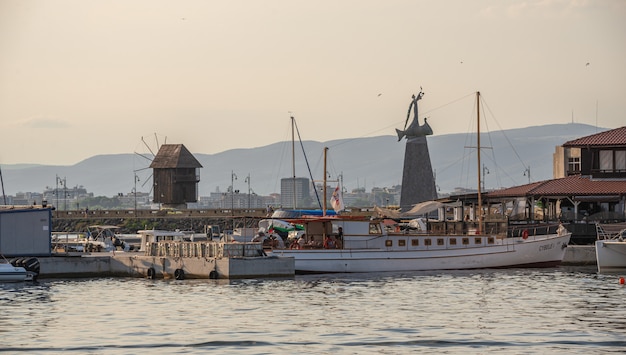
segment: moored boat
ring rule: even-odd
[[[598,270],[598,272],[603,272],[622,271],[626,270],[626,228],[623,228],[625,224],[605,225],[596,224],[598,238],[595,243],[596,258]],[[620,229],[616,232],[611,230],[615,226]]]
[[[438,233],[431,228],[442,224],[428,224],[431,229],[420,233],[401,233],[389,232],[382,220],[361,220],[338,217],[302,219],[293,222],[303,225],[307,241],[305,245],[272,250],[273,255],[295,257],[296,273],[360,272],[437,270],[520,267],[549,267],[559,265],[563,259],[571,234],[561,225],[552,227],[548,233],[531,235],[531,233],[516,237],[507,237],[506,228],[496,230],[492,233],[469,232],[465,222],[443,222],[453,233]],[[337,241],[340,226],[343,234]]]
[[[35,280],[39,272],[39,262],[37,258],[18,258],[14,259],[10,262],[3,257],[0,263],[0,282],[14,282],[31,281]]]

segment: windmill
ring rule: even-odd
[[[154,186],[152,182],[153,178],[153,172],[150,167],[160,148],[159,137],[155,132],[152,138],[146,138],[142,135],[139,149],[134,150],[135,158],[133,162],[134,184],[134,190],[135,196],[138,191],[137,186],[139,183],[139,187],[142,191],[148,188],[148,194],[152,195]],[[167,144],[167,137],[163,137],[164,144]]]
[[[135,169],[135,174],[140,171],[151,169],[152,173],[143,183],[144,185],[151,180],[152,182],[151,192],[153,197],[153,202],[158,203],[167,208],[186,208],[188,202],[197,202],[198,184],[200,180],[199,170],[202,166],[183,144],[169,144],[165,143],[159,146],[158,142],[158,138],[155,134],[155,140],[158,150],[155,155],[155,150],[142,138],[143,146],[148,152],[136,154],[144,159],[144,163],[150,162],[147,168]],[[135,175],[135,183],[139,178]]]

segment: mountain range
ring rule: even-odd
[[[401,184],[404,158],[405,140],[398,142],[397,136],[385,135],[372,137],[343,139],[324,142],[310,141],[297,142],[292,154],[292,142],[280,142],[254,148],[229,150],[214,154],[192,153],[203,166],[200,170],[199,196],[207,196],[212,192],[226,192],[231,184],[242,193],[253,192],[262,196],[280,191],[280,179],[292,177],[294,160],[296,176],[319,180],[323,178],[323,149],[328,146],[327,169],[330,180],[337,180],[340,175],[347,191],[357,188],[389,187]],[[485,189],[515,186],[531,182],[551,179],[553,175],[553,155],[555,148],[570,140],[608,130],[585,124],[570,123],[536,126],[481,134],[482,169]],[[43,192],[46,187],[55,189],[59,181],[57,177],[64,179],[67,187],[83,186],[97,197],[131,193],[136,186],[138,192],[151,192],[150,160],[134,152],[129,154],[98,155],[69,166],[20,164],[2,165],[3,186],[6,195],[14,195],[19,192]],[[428,147],[439,193],[451,193],[457,188],[476,189],[477,171],[475,133],[427,136]]]

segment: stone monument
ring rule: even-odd
[[[419,95],[413,95],[407,114],[404,130],[400,130],[396,129],[399,141],[406,137],[407,141],[406,143],[404,163],[400,204],[401,211],[405,212],[409,210],[416,204],[422,202],[436,199],[437,195],[435,182],[427,144],[426,136],[433,134],[431,127],[427,124],[427,118],[424,118],[424,124],[420,126],[418,118],[418,101],[423,97],[424,93],[420,90]],[[411,124],[407,127],[411,114],[412,110],[414,115]]]

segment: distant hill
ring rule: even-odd
[[[556,147],[567,141],[607,130],[584,124],[555,124],[494,132],[482,136],[480,145],[490,147],[482,151],[482,161],[489,172],[485,177],[485,188],[509,187],[528,183],[528,176],[523,176],[528,165],[532,181],[552,179],[553,160],[552,156]],[[134,175],[138,174],[137,191],[149,192],[151,188],[149,162],[135,153],[110,155],[98,155],[70,166],[56,166],[24,164],[2,165],[5,194],[12,195],[21,192],[42,192],[48,185],[54,189],[57,175],[66,178],[67,186],[82,186],[97,196],[112,196],[118,193],[130,193],[134,187]],[[314,179],[321,180],[323,167],[322,155],[324,147],[329,147],[328,160],[328,170],[333,180],[339,174],[343,175],[344,186],[349,190],[363,186],[368,192],[373,187],[390,187],[401,183],[404,157],[405,141],[398,142],[395,135],[335,140],[326,142],[306,141],[302,143]],[[247,194],[248,186],[246,179],[249,173],[251,191],[261,195],[280,192],[280,179],[292,176],[292,162],[291,142],[280,142],[257,148],[230,150],[215,154],[192,153],[204,167],[200,171],[199,196],[207,196],[218,189],[224,193],[231,184],[231,171],[236,174],[235,189]],[[476,174],[475,149],[467,148],[476,146],[474,134],[451,134],[428,136],[428,146],[433,167],[440,192],[452,192],[456,187],[475,188]],[[296,176],[310,178],[300,143],[296,141]]]

